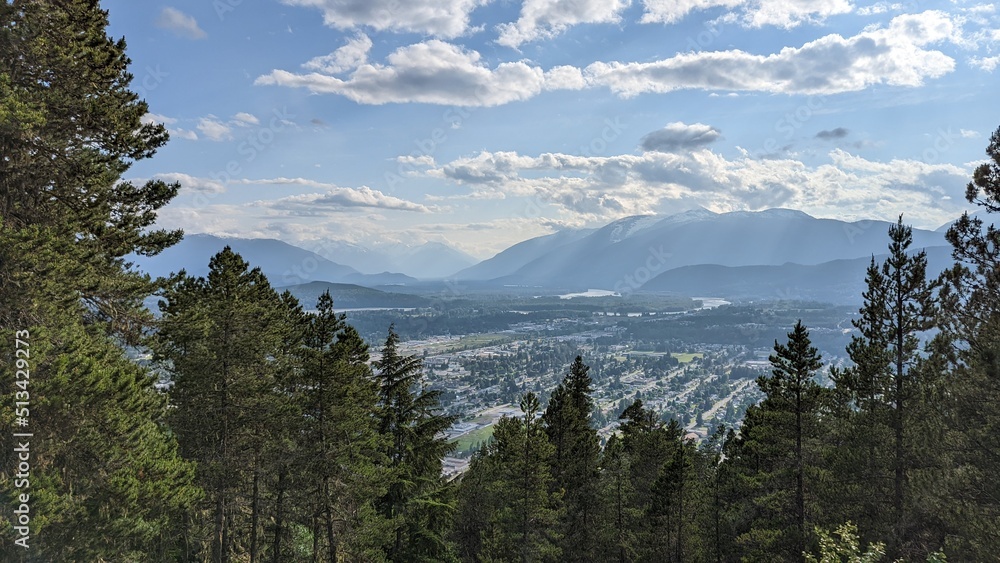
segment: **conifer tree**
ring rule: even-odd
[[[904,225],[901,218],[889,230],[889,256],[880,267],[873,260],[866,278],[867,288],[860,318],[853,322],[862,334],[853,338],[847,350],[856,367],[836,375],[835,381],[840,392],[850,398],[856,410],[848,411],[860,442],[854,444],[855,452],[868,452],[869,459],[857,466],[865,471],[855,476],[865,506],[858,521],[863,534],[875,532],[878,540],[886,541],[889,556],[897,557],[919,525],[907,521],[909,496],[909,474],[917,462],[911,427],[921,408],[917,365],[921,358],[919,337],[934,327],[937,314],[936,284],[926,278],[927,257],[925,252],[910,253],[913,229]],[[875,499],[892,498],[891,509],[884,513]]]
[[[309,316],[301,372],[296,385],[296,398],[302,418],[297,468],[301,471],[301,485],[305,492],[303,502],[314,542],[313,558],[332,561],[343,559],[375,561],[380,555],[377,551],[385,540],[380,537],[380,520],[375,511],[374,500],[386,492],[385,437],[379,435],[377,418],[378,390],[368,363],[368,347],[353,328],[345,323],[345,316],[334,313],[333,300],[327,290],[318,300],[317,311]]]
[[[523,416],[519,418],[504,418],[496,424],[493,441],[488,448],[487,457],[495,462],[499,503],[491,517],[492,525],[484,531],[480,560],[486,562],[520,561],[525,562],[562,561],[558,542],[557,523],[559,519],[559,497],[551,492],[551,471],[549,463],[554,448],[549,442],[539,417],[540,406],[536,395],[530,392],[521,397],[520,406]]]
[[[149,231],[158,210],[176,195],[178,186],[156,181],[137,186],[119,180],[134,161],[148,158],[168,140],[164,127],[140,123],[149,107],[130,89],[125,43],[106,36],[107,16],[96,0],[12,0],[0,3],[0,332],[5,343],[0,380],[14,382],[14,335],[29,333],[29,392],[31,397],[33,533],[32,555],[40,560],[163,560],[179,555],[179,520],[198,496],[191,484],[193,468],[178,457],[174,439],[163,426],[164,404],[149,373],[125,359],[120,342],[136,343],[151,316],[140,309],[140,300],[156,290],[150,279],[130,271],[123,258],[133,252],[152,255],[180,239],[180,232]],[[5,463],[0,470],[0,497],[12,498],[10,423],[14,423],[14,391],[5,387],[0,416]],[[4,532],[0,557],[7,560],[13,534]],[[3,502],[6,523],[14,502]]]
[[[769,359],[773,367],[771,375],[758,378],[757,383],[766,396],[761,403],[748,409],[738,438],[727,462],[744,481],[748,496],[739,538],[745,557],[756,559],[764,557],[776,561],[799,561],[807,547],[807,533],[817,521],[817,515],[810,513],[810,499],[815,497],[814,473],[818,454],[818,420],[823,391],[813,378],[821,365],[821,357],[810,341],[808,331],[800,320],[789,334],[787,344],[775,343],[774,352]]]
[[[288,319],[289,307],[272,288],[258,268],[253,269],[227,246],[210,260],[208,278],[194,278],[181,273],[175,285],[165,292],[165,301],[161,301],[163,316],[156,343],[157,356],[166,361],[173,376],[171,425],[178,436],[183,456],[198,462],[198,481],[206,491],[205,520],[200,521],[208,536],[207,552],[215,562],[246,556],[258,559],[266,543],[261,532],[266,491],[260,481],[271,466],[265,454],[288,421],[283,419],[285,396],[277,392],[284,367],[282,348],[294,319]]]
[[[945,236],[952,246],[956,265],[945,274],[941,295],[943,330],[936,359],[944,363],[947,374],[941,386],[945,390],[936,397],[944,409],[943,440],[947,447],[940,469],[927,475],[922,489],[945,522],[947,554],[957,560],[989,560],[995,558],[1000,539],[996,523],[1000,520],[1000,486],[996,477],[1000,470],[1000,452],[996,438],[1000,425],[1000,374],[997,369],[1000,358],[1000,231],[994,218],[1000,211],[1000,131],[999,127],[992,135],[986,151],[988,160],[976,169],[966,191],[966,200],[980,207],[981,214],[963,216],[950,227]]]
[[[387,560],[401,562],[440,560],[452,551],[447,539],[447,525],[451,520],[454,508],[449,487],[442,477],[442,459],[453,447],[444,436],[444,431],[453,424],[455,417],[438,413],[440,392],[423,387],[422,360],[415,356],[401,356],[398,351],[399,338],[391,326],[380,359],[373,363],[379,388],[377,418],[380,432],[388,441],[385,452],[391,474],[387,492],[377,502],[378,509],[392,530],[385,549]]]
[[[598,508],[598,464],[600,447],[596,431],[590,424],[590,415],[593,410],[592,389],[592,380],[588,373],[590,368],[584,364],[581,357],[577,356],[564,379],[551,394],[548,406],[542,417],[549,440],[553,447],[551,465],[553,476],[553,485],[562,498],[565,508],[561,525],[561,548],[564,557],[576,561],[594,560],[596,548],[596,524]]]

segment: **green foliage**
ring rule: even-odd
[[[33,512],[31,558],[48,561],[89,560],[168,560],[181,554],[182,518],[200,495],[192,485],[193,467],[179,458],[175,439],[164,426],[165,401],[153,386],[152,376],[126,358],[119,344],[138,342],[151,317],[138,306],[157,286],[146,277],[130,271],[124,258],[131,253],[154,254],[180,239],[180,232],[149,231],[158,210],[177,194],[178,186],[153,181],[139,187],[119,180],[134,161],[148,158],[168,140],[163,126],[140,123],[148,108],[130,88],[125,43],[106,36],[107,15],[94,0],[14,0],[0,3],[0,180],[0,331],[4,344],[0,381],[13,382],[14,333],[26,330],[30,335],[31,508]],[[0,558],[15,560],[9,527],[14,495],[10,460],[14,394],[9,383],[3,387],[1,414],[5,463],[0,470],[0,493],[5,531]]]
[[[398,336],[391,327],[380,357],[374,364],[378,389],[378,405],[376,415],[379,431],[387,440],[384,450],[390,472],[390,479],[386,493],[378,499],[376,506],[392,530],[385,549],[387,559],[391,561],[430,561],[445,559],[452,549],[447,540],[448,528],[454,507],[450,499],[452,492],[441,476],[443,457],[454,447],[443,436],[444,431],[452,425],[456,418],[438,413],[440,392],[422,388],[422,360],[415,356],[401,356],[398,351]]]
[[[596,549],[596,523],[600,509],[598,505],[598,464],[600,448],[596,431],[590,424],[590,416],[593,411],[592,380],[588,373],[590,368],[584,364],[581,357],[577,356],[570,367],[570,371],[552,393],[548,405],[542,418],[550,442],[553,446],[553,453],[550,465],[552,469],[554,493],[562,497],[565,507],[559,533],[561,537],[560,547],[564,557],[576,561],[585,561],[593,559]]]
[[[273,468],[270,461],[285,459],[282,434],[289,408],[287,394],[277,392],[287,369],[286,340],[297,319],[288,316],[295,310],[274,291],[259,269],[250,270],[242,258],[227,247],[211,259],[208,278],[194,278],[181,274],[161,300],[162,320],[155,344],[156,356],[168,364],[173,375],[171,425],[178,437],[184,457],[198,462],[198,481],[207,493],[200,520],[204,532],[193,531],[196,550],[209,549],[217,561],[244,554],[260,554],[264,544],[261,532],[266,490],[261,481]]]

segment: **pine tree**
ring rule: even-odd
[[[889,256],[880,268],[872,261],[866,280],[868,286],[860,318],[853,322],[862,335],[853,338],[848,352],[856,367],[836,376],[838,390],[852,400],[857,413],[851,412],[856,435],[863,442],[855,444],[856,451],[868,451],[869,459],[861,467],[866,471],[856,476],[866,508],[859,519],[862,533],[874,531],[887,543],[889,553],[893,558],[899,555],[919,526],[907,520],[909,496],[908,474],[915,467],[916,459],[911,428],[914,416],[921,408],[918,401],[920,382],[915,368],[920,359],[920,336],[933,328],[937,314],[936,283],[926,279],[926,252],[908,253],[912,242],[912,228],[904,225],[901,218],[889,230]],[[886,498],[880,483],[890,483],[891,511],[883,515],[873,499]]]
[[[596,431],[590,424],[590,415],[594,407],[592,397],[592,380],[589,374],[589,367],[584,364],[581,357],[577,356],[564,379],[551,394],[548,406],[542,417],[549,440],[554,450],[551,462],[553,485],[563,500],[565,508],[561,525],[561,547],[564,558],[575,561],[594,560],[596,548],[596,524],[598,508],[598,464],[600,447]]]
[[[124,258],[132,252],[152,255],[180,239],[180,232],[149,231],[160,208],[176,195],[178,186],[153,181],[138,187],[119,179],[134,161],[150,157],[168,139],[164,127],[140,123],[148,108],[130,88],[125,43],[106,36],[107,16],[96,0],[13,0],[0,4],[0,182],[0,333],[7,344],[0,373],[4,381],[14,381],[12,350],[15,334],[30,333],[29,387],[33,428],[31,492],[34,503],[32,555],[40,560],[163,560],[179,555],[179,520],[197,497],[190,466],[177,456],[175,441],[163,426],[164,404],[149,374],[124,356],[120,342],[137,343],[150,318],[139,303],[157,288],[148,278],[129,271]],[[13,395],[0,408],[4,428],[3,452],[13,452],[9,425],[13,422]],[[16,465],[6,462],[0,470],[0,497],[16,494],[9,470]],[[14,535],[5,532],[3,559],[8,559],[7,543]]]
[[[442,477],[442,459],[453,447],[442,434],[454,423],[455,417],[438,413],[440,392],[422,386],[422,360],[415,356],[401,356],[398,351],[399,336],[390,328],[380,359],[375,362],[379,404],[377,416],[380,433],[389,440],[385,452],[391,473],[387,492],[377,502],[378,511],[389,521],[392,533],[385,550],[388,560],[402,562],[442,560],[452,550],[447,540],[447,525],[451,520],[454,506],[450,499],[452,492]]]
[[[333,300],[327,290],[318,300],[316,313],[309,315],[301,373],[297,381],[297,401],[302,418],[297,468],[301,471],[301,485],[305,491],[304,503],[314,542],[313,557],[333,562],[341,559],[373,561],[379,557],[378,548],[383,544],[373,501],[385,493],[385,437],[379,435],[377,424],[378,390],[368,364],[368,347],[353,328],[345,323],[345,316],[334,313]]]
[[[540,407],[537,396],[529,392],[522,397],[520,405],[523,416],[519,418],[503,418],[496,425],[493,441],[488,448],[486,457],[495,463],[496,486],[499,502],[491,517],[491,526],[483,531],[482,550],[478,555],[482,562],[498,562],[520,561],[524,562],[561,561],[561,553],[558,545],[559,497],[551,492],[552,477],[549,462],[554,448],[549,442],[538,415]]]
[[[0,5],[0,123],[0,229],[0,303],[12,304],[1,311],[0,326],[25,326],[47,322],[44,311],[78,310],[81,300],[88,320],[102,323],[110,330],[135,342],[149,317],[139,308],[139,301],[156,290],[148,279],[128,270],[124,257],[132,253],[151,255],[180,240],[181,232],[146,231],[156,220],[156,211],[175,196],[180,186],[153,180],[139,187],[119,179],[134,161],[150,157],[168,138],[163,126],[140,123],[149,106],[128,89],[130,79],[124,40],[115,41],[106,36],[107,16],[95,0],[16,0]]]
[[[208,532],[209,553],[214,561],[227,561],[244,555],[259,559],[266,544],[261,531],[266,493],[260,480],[271,468],[267,454],[276,439],[276,432],[288,422],[282,419],[285,396],[277,392],[284,365],[281,350],[294,319],[288,319],[289,306],[272,288],[259,269],[253,269],[227,246],[210,260],[208,278],[193,278],[182,274],[161,303],[163,316],[156,344],[157,357],[166,361],[173,376],[171,424],[178,436],[182,454],[198,463],[197,479],[206,492],[208,521],[203,523]]]
[[[942,441],[947,447],[941,468],[927,475],[922,490],[945,521],[947,553],[956,560],[990,560],[996,558],[996,546],[1000,544],[997,523],[1000,519],[1000,489],[996,476],[1000,471],[1000,451],[995,437],[1000,429],[1000,374],[997,369],[1000,358],[1000,230],[991,218],[1000,211],[1000,131],[999,127],[992,135],[986,151],[989,159],[976,169],[966,191],[966,199],[986,212],[976,216],[964,215],[949,228],[946,237],[952,246],[956,265],[945,274],[941,295],[944,325],[935,360],[943,363],[947,374],[937,397],[944,413]]]
[[[807,532],[817,520],[817,516],[809,512],[810,499],[815,497],[814,469],[817,464],[818,421],[823,392],[814,378],[816,371],[822,366],[820,354],[811,344],[808,331],[799,321],[788,335],[788,344],[775,343],[774,352],[769,359],[773,367],[771,376],[762,376],[756,381],[766,397],[761,403],[748,409],[738,438],[731,451],[732,457],[726,461],[744,481],[748,496],[742,524],[738,529],[745,556],[753,559],[764,557],[777,561],[799,561],[807,547]]]

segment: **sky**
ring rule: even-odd
[[[784,207],[826,218],[903,220],[919,228],[936,228],[972,208],[964,199],[965,187],[1000,121],[1000,9],[990,1],[732,0],[172,0],[167,3],[103,0],[113,37],[126,37],[135,89],[150,105],[148,120],[166,124],[172,139],[154,158],[136,163],[124,178],[180,181],[183,190],[160,214],[159,225],[195,233],[280,239],[310,249],[338,240],[371,247],[437,241],[484,259],[519,241],[567,228],[596,227],[629,215],[676,213],[699,206],[718,212]]]

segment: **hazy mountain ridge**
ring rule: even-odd
[[[705,295],[720,296],[729,299],[792,300],[818,301],[836,304],[860,304],[866,287],[865,276],[871,257],[835,260],[815,265],[796,264],[743,266],[698,265],[684,266],[664,272],[643,285],[640,291],[690,295]],[[928,257],[928,277],[933,278],[952,264],[951,247],[938,246],[925,249]],[[876,262],[883,262],[888,254],[875,255]]]
[[[347,265],[364,274],[379,274],[387,272],[399,272],[415,278],[426,279],[438,279],[447,277],[458,271],[476,264],[480,261],[471,255],[440,242],[427,242],[417,246],[396,244],[367,247],[341,241],[325,241],[316,246],[316,253],[334,262]]]
[[[430,301],[426,298],[414,295],[382,291],[353,284],[333,283],[319,281],[277,288],[279,291],[288,290],[307,309],[314,308],[319,297],[326,291],[330,292],[336,310],[364,308],[414,308],[427,306]]]
[[[511,258],[505,264],[506,273],[492,280],[499,284],[570,285],[583,288],[636,289],[659,274],[678,267],[711,264],[734,267],[763,265],[778,266],[788,263],[814,265],[837,260],[847,260],[885,253],[889,222],[879,221],[844,222],[839,220],[814,218],[800,211],[784,209],[716,214],[702,208],[665,217],[651,224],[648,216],[624,218],[557,246],[541,243],[556,239],[561,233],[524,242],[475,267],[459,273],[458,277],[483,280],[498,271],[488,269],[487,265],[517,247],[536,250],[519,253],[520,267]],[[913,229],[914,247],[918,248],[947,245],[941,232]]]
[[[130,258],[139,269],[153,276],[166,276],[182,270],[193,276],[204,276],[208,273],[210,259],[228,245],[253,267],[259,267],[274,286],[282,286],[313,281],[344,282],[369,285],[399,284],[417,282],[414,278],[400,274],[376,275],[363,274],[352,267],[331,261],[315,253],[275,239],[254,239],[221,237],[204,234],[187,235],[177,244],[152,257],[136,256]]]

